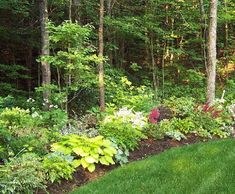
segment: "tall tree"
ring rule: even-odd
[[[218,1],[216,0],[211,0],[210,3],[210,19],[209,23],[208,42],[208,52],[207,73],[207,93],[206,97],[207,99],[207,103],[211,104],[214,100],[215,98],[215,94],[216,74],[216,62],[217,54],[216,49],[217,29],[217,11]]]
[[[200,10],[201,16],[200,21],[201,19],[201,34],[202,42],[201,44],[203,57],[204,59],[204,63],[206,67],[207,65],[207,59],[206,46],[207,36],[206,38],[207,30],[207,21],[206,14],[204,6],[204,0],[199,0],[200,6]]]
[[[46,86],[50,84],[51,82],[51,75],[50,64],[44,60],[43,61],[43,57],[48,56],[49,56],[50,53],[49,48],[49,33],[47,28],[48,16],[48,4],[47,0],[40,0],[40,13],[41,31],[41,53],[42,59],[41,63],[42,73],[42,86]],[[45,89],[43,93],[43,98],[45,99],[49,99],[50,95],[50,90],[46,89]]]
[[[99,26],[99,30],[98,34],[99,38],[99,52],[98,54],[101,59],[99,63],[99,92],[100,106],[100,110],[103,111],[105,110],[105,99],[104,82],[104,60],[103,62],[104,46],[103,36],[104,26],[104,0],[100,0],[100,13]]]

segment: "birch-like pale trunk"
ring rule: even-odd
[[[40,14],[41,32],[41,55],[42,57],[49,56],[50,53],[49,48],[49,33],[47,29],[48,15],[48,5],[47,0],[40,0]],[[41,62],[42,81],[42,86],[45,86],[51,84],[51,73],[50,64],[47,62],[43,60]],[[43,98],[48,100],[50,97],[50,89],[49,91],[48,89],[43,91]]]
[[[206,93],[207,103],[212,104],[215,98],[215,94],[216,74],[216,61],[217,55],[216,49],[217,29],[217,9],[218,1],[216,0],[211,0],[210,3],[210,16],[209,23],[208,42],[208,50],[207,55],[208,53],[207,62],[207,89]]]

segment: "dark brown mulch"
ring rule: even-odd
[[[194,135],[189,135],[186,140],[178,141],[167,138],[160,140],[149,139],[143,140],[140,143],[138,149],[130,153],[129,159],[130,163],[132,161],[140,160],[147,157],[148,156],[160,153],[173,147],[177,147],[185,145],[192,144],[203,141],[207,141],[207,140]],[[98,178],[102,176],[109,171],[117,167],[118,167],[118,165],[110,166],[104,166],[98,165],[96,169],[93,173],[88,172],[88,171],[81,168],[80,168],[74,173],[73,178],[74,179],[69,180],[65,180],[60,183],[48,185],[48,192],[51,194],[63,194],[68,193],[78,187],[85,184],[90,181]],[[44,192],[38,192],[42,194]]]
[[[133,161],[142,159],[147,157],[148,156],[160,153],[164,151],[173,147],[177,147],[185,145],[192,144],[202,141],[207,141],[206,139],[199,137],[193,134],[187,136],[187,139],[179,141],[168,138],[167,138],[160,140],[156,140],[152,139],[142,140],[140,143],[140,147],[139,145],[138,150],[136,150],[130,153],[129,160],[129,161]]]

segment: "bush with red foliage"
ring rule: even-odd
[[[158,122],[159,116],[160,118],[160,113],[158,109],[157,108],[153,108],[155,109],[152,109],[150,114],[149,117],[149,122],[153,124],[157,124]]]
[[[206,113],[210,113],[213,119],[214,118],[218,118],[223,111],[224,110],[219,110],[214,106],[210,106],[207,102],[206,104],[202,106],[202,111]]]

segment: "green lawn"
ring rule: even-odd
[[[151,157],[142,161],[134,162],[125,166],[112,171],[105,176],[74,191],[73,194],[148,194],[152,193],[167,194],[188,194],[192,193],[199,194],[223,194],[228,193],[235,194],[235,140],[229,139],[187,146],[180,148],[175,148],[158,155]]]

